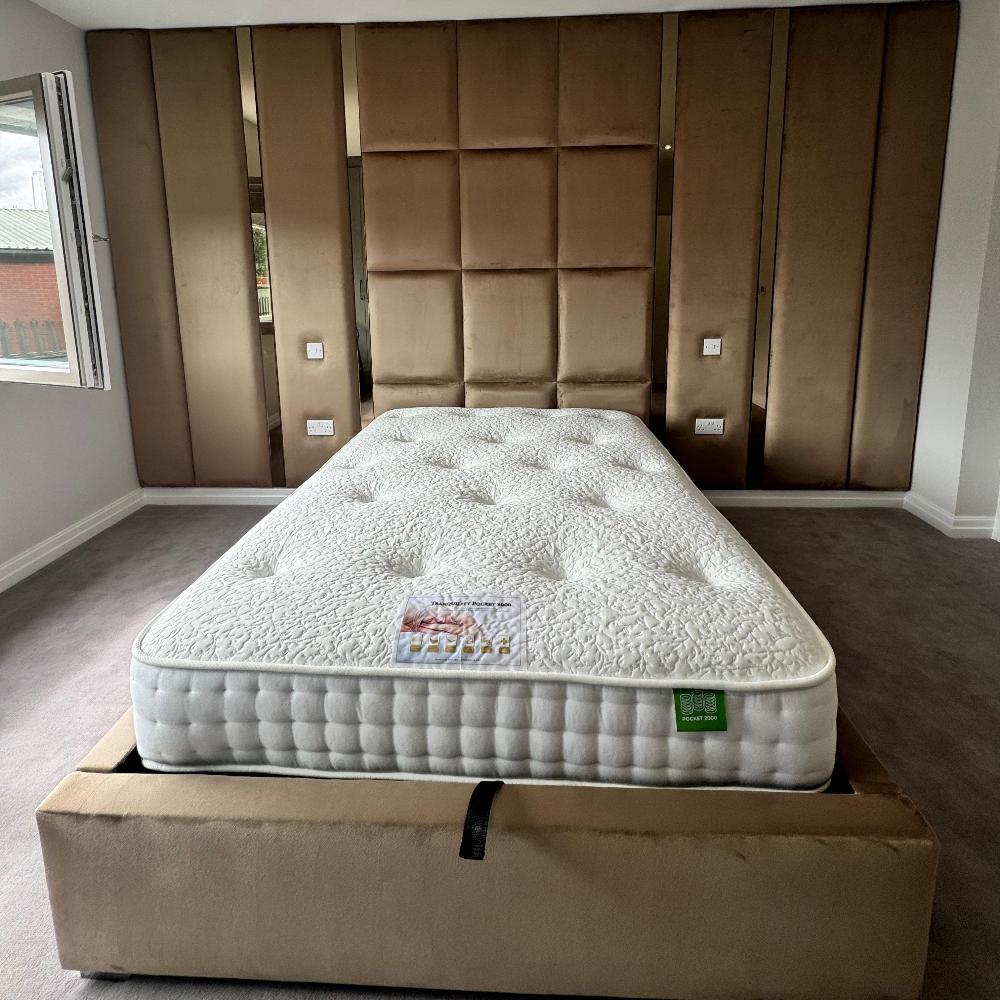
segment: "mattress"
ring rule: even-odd
[[[244,772],[329,776],[479,778],[655,785],[734,786],[805,790],[823,787],[833,770],[837,700],[833,653],[824,637],[776,576],[704,497],[641,421],[622,412],[580,409],[472,409],[435,407],[390,411],[378,417],[152,620],[133,643],[131,682],[138,750],[145,765],[154,770]]]

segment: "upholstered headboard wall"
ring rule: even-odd
[[[356,34],[369,278],[375,411],[416,404],[609,406],[648,416],[661,16],[367,26]]]
[[[496,21],[367,25],[352,32],[356,56],[375,411],[411,405],[601,406],[644,416],[702,486],[905,489],[909,483],[959,15],[955,0],[856,6]],[[101,33],[88,36],[139,473],[150,484],[268,484],[267,433],[254,340],[253,283],[233,30]],[[300,482],[359,428],[340,29],[330,26],[252,29],[286,468],[289,484]],[[307,437],[308,417],[335,418],[334,437]],[[695,434],[700,417],[724,420],[722,434]],[[306,341],[327,347],[322,363],[305,360]],[[706,353],[705,338],[721,340],[721,354]]]

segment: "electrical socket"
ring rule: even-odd
[[[695,423],[695,435],[723,435],[725,422],[724,418],[696,418]]]
[[[333,436],[335,432],[334,429],[334,421],[331,419],[307,419],[306,424],[307,436]]]
[[[312,360],[322,360],[324,357],[324,346],[323,342],[306,342],[306,358]]]
[[[722,352],[722,338],[703,338],[703,356],[720,356]]]

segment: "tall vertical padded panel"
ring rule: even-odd
[[[558,337],[558,405],[620,408],[648,419],[650,406],[652,305],[662,29],[662,15],[562,18],[559,23]]]
[[[777,487],[844,487],[847,476],[881,74],[885,16],[884,6],[796,9],[791,13],[782,168],[779,199],[770,372],[764,448],[764,484]]]
[[[154,31],[151,43],[181,340],[183,348],[196,484],[201,485],[271,486],[268,440],[249,215],[245,146],[235,34],[231,29]]]
[[[740,487],[745,484],[751,392],[763,184],[768,113],[773,13],[758,11],[682,14],[679,26],[667,376],[667,430],[670,449],[693,478],[705,487]],[[724,417],[726,430],[722,436],[694,436],[695,417]],[[722,338],[721,356],[703,357],[703,338]]]
[[[361,25],[356,34],[372,352],[374,406],[376,414],[397,406],[463,404],[461,241],[460,233],[456,24],[452,23]]]
[[[192,486],[194,478],[183,361],[181,348],[148,32],[142,31],[91,32],[87,36],[91,80],[106,203],[136,463],[140,483],[149,486]]]
[[[267,214],[268,251],[282,417],[284,463],[287,486],[298,486],[360,429],[360,415],[340,32],[336,26],[254,28],[252,34],[258,121]],[[307,418],[334,418],[335,434],[331,437],[306,435]],[[324,343],[323,360],[307,360],[305,344],[311,340]]]
[[[457,27],[460,158],[462,286],[465,394],[469,406],[522,405],[546,407],[556,403],[556,317],[557,91],[558,21],[549,19],[461,22]]]
[[[883,84],[851,452],[850,487],[906,491],[909,486],[942,181],[959,10],[957,2],[914,4],[889,8]]]

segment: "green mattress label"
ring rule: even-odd
[[[677,732],[727,731],[727,723],[724,692],[716,690],[690,689],[674,689],[674,697]]]

